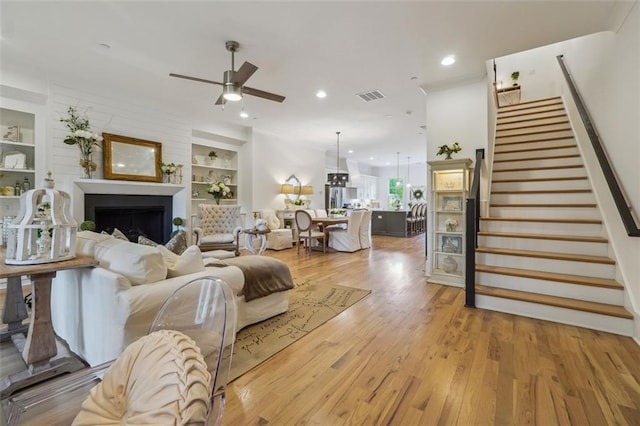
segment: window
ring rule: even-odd
[[[392,209],[399,208],[402,206],[402,202],[404,197],[404,188],[403,179],[390,178],[388,182],[389,182],[388,191],[388,207]]]

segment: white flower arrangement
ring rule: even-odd
[[[77,114],[77,110],[73,107],[69,107],[67,111],[68,117],[59,120],[65,124],[69,131],[63,142],[68,145],[76,145],[80,148],[81,156],[80,165],[87,170],[88,174],[92,171],[96,171],[97,164],[90,158],[94,148],[101,148],[100,142],[104,139],[99,134],[91,132],[89,121],[87,117],[81,117]]]
[[[446,218],[445,225],[448,226],[456,227],[458,226],[458,222],[456,219],[452,218],[448,218],[447,220]]]
[[[452,159],[451,155],[454,153],[460,152],[462,149],[458,142],[453,142],[452,144],[448,145],[443,145],[438,147],[438,152],[435,154],[438,156],[442,155],[446,155],[446,159]]]
[[[162,173],[169,175],[174,174],[176,173],[177,167],[174,163],[162,163],[161,165],[161,169]]]
[[[224,198],[228,197],[231,193],[231,189],[226,185],[222,182],[218,181],[218,182],[209,183],[207,192],[212,195],[217,199]]]

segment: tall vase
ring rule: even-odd
[[[214,197],[214,199],[217,205],[221,204],[220,203],[221,198],[219,197]]]
[[[80,164],[83,170],[81,178],[86,179],[92,179],[92,172],[96,169],[96,164],[92,161],[91,154],[87,154],[81,153],[81,157]]]

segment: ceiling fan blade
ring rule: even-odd
[[[257,71],[258,67],[250,63],[245,61],[241,67],[235,73],[232,82],[241,86]]]
[[[259,97],[278,102],[283,102],[285,99],[285,97],[280,95],[275,94],[257,89],[252,88],[245,86],[242,87],[242,93],[246,94]]]
[[[215,104],[216,105],[223,105],[227,102],[226,101],[223,96],[224,95],[220,95]]]
[[[223,83],[218,82],[199,78],[195,77],[192,77],[178,74],[170,73],[169,76],[174,77],[190,80],[200,82],[217,85],[223,85]]]

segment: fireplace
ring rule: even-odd
[[[85,194],[85,210],[84,214],[85,220],[90,220],[96,222],[96,232],[104,232],[112,233],[114,228],[118,228],[132,241],[137,242],[139,234],[159,243],[164,243],[169,240],[172,227],[172,196],[150,195],[125,195],[103,194]]]

